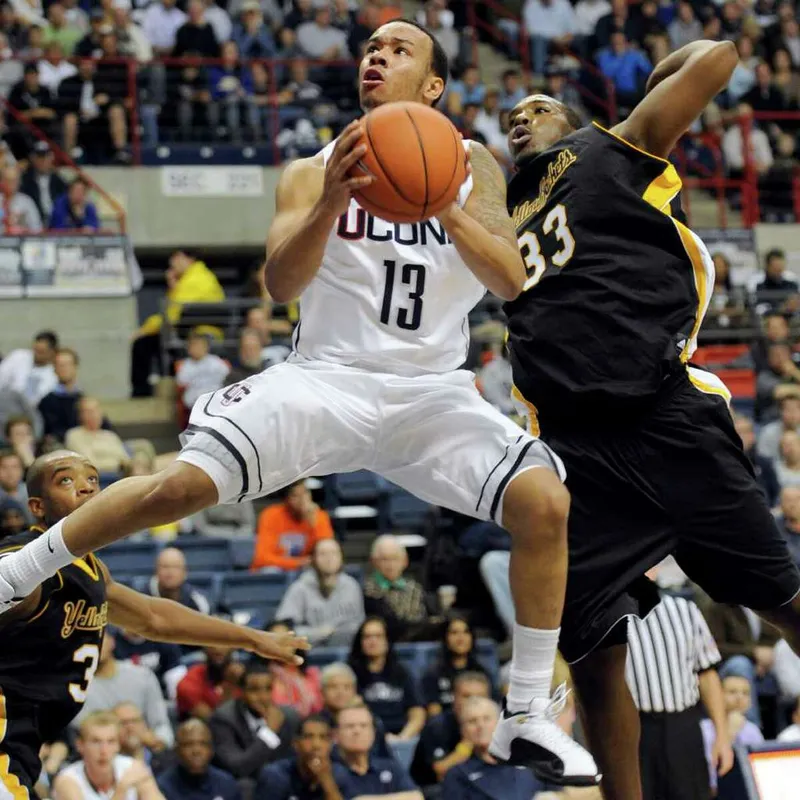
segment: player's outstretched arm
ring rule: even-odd
[[[346,212],[353,191],[368,185],[375,179],[371,176],[348,178],[348,171],[366,151],[365,145],[356,145],[361,137],[360,123],[356,121],[347,126],[337,141],[328,164],[324,167],[321,156],[295,161],[283,172],[276,190],[276,213],[267,236],[265,278],[267,290],[275,301],[284,303],[296,299],[314,278],[320,266],[329,234],[338,217]]]
[[[525,272],[513,223],[508,213],[506,203],[506,182],[499,164],[484,146],[473,141],[470,145],[470,163],[473,179],[473,189],[463,208],[454,203],[437,216],[465,263],[483,285],[502,300],[513,300],[521,292],[525,279]]]
[[[667,158],[679,139],[709,103],[728,83],[738,60],[737,50],[733,42],[701,40],[689,44],[670,54],[658,64],[648,80],[646,95],[626,120],[615,127],[613,132],[635,145],[659,157]]]
[[[170,600],[143,595],[113,581],[110,577],[107,569],[102,566],[108,588],[109,622],[149,640],[197,646],[219,646],[249,651],[259,656],[292,664],[302,664],[302,658],[296,655],[297,651],[309,649],[308,641],[292,634],[273,634],[259,631],[205,615]]]

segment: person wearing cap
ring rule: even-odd
[[[271,31],[264,22],[260,4],[257,0],[245,0],[242,6],[241,21],[236,23],[233,30],[232,38],[238,47],[242,58],[274,58],[277,52],[276,45]]]
[[[19,112],[20,116],[25,120],[31,122],[48,134],[52,133],[56,117],[56,105],[50,90],[41,85],[36,64],[26,64],[22,80],[14,86],[8,98],[9,105]],[[11,119],[10,115],[6,115],[9,123],[9,132],[6,137],[13,154],[18,160],[26,158],[31,144],[30,135],[26,125]]]
[[[43,141],[37,141],[32,148],[30,165],[25,171],[22,177],[20,187],[21,191],[33,199],[40,213],[42,220],[49,220],[56,202],[60,197],[66,194],[67,184],[54,169],[54,155],[49,145]]]

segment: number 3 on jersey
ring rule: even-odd
[[[99,663],[99,649],[97,645],[93,644],[85,644],[77,649],[73,655],[73,662],[86,665],[82,683],[69,683],[68,689],[73,699],[76,703],[84,703],[86,699],[88,689],[96,671]]]
[[[564,267],[573,256],[575,248],[575,241],[567,222],[566,210],[563,204],[558,204],[546,215],[542,227],[542,234],[547,235],[554,234],[559,244],[559,248],[550,258],[551,263],[558,268]],[[542,252],[538,235],[530,231],[525,231],[518,239],[519,248],[525,264],[527,279],[523,287],[523,291],[529,290],[539,282],[547,267],[547,262]]]

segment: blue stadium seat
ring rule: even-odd
[[[362,565],[356,564],[346,564],[344,567],[344,572],[357,580],[361,584],[363,585],[364,577],[364,569]]]
[[[204,571],[198,571],[189,573],[187,580],[193,587],[203,593],[208,599],[211,606],[211,613],[215,613],[219,604],[221,592],[221,585],[223,576],[216,572]]]
[[[413,739],[405,740],[397,740],[390,743],[390,750],[393,756],[406,770],[410,769],[416,747],[420,737],[414,737]]]
[[[225,608],[233,612],[238,611],[257,611],[264,613],[267,608],[274,608],[279,604],[288,586],[288,581],[285,573],[229,573],[222,578],[222,589],[220,601]]]
[[[230,541],[224,538],[189,537],[179,537],[173,542],[183,553],[187,562],[187,568],[189,572],[210,571],[221,573],[227,572],[233,569]]]
[[[429,663],[435,658],[435,654],[439,651],[440,645],[435,642],[417,642],[413,643],[400,643],[394,646],[394,650],[395,654],[400,662],[412,675],[419,679]]]
[[[354,472],[332,475],[332,484],[334,493],[340,505],[375,504],[385,491],[385,481],[374,473],[364,470]]]
[[[398,529],[417,532],[425,525],[431,512],[432,506],[398,487],[393,487],[389,494],[385,507],[385,512],[382,516],[382,523],[381,528],[382,532],[391,531]]]
[[[141,576],[136,576],[123,573],[115,573],[113,577],[114,582],[138,591],[137,586],[137,580],[141,579]]]
[[[149,594],[149,586],[152,575],[141,575],[133,577],[133,582],[129,585],[136,591],[145,594]]]
[[[231,563],[234,569],[249,569],[252,563],[255,547],[255,537],[232,538],[229,542]]]
[[[106,564],[112,575],[116,572],[130,576],[137,575],[151,575],[154,571],[156,558],[160,547],[158,543],[151,541],[143,541],[141,542],[119,542],[98,551],[98,557]]]
[[[348,648],[344,647],[316,647],[309,651],[305,657],[308,665],[323,668],[331,663],[342,662],[346,662],[349,654]]]
[[[494,686],[498,687],[500,666],[497,651],[497,644],[491,639],[482,638],[477,640],[475,647],[475,652],[477,659],[487,672],[492,680]]]

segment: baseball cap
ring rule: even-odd
[[[39,140],[33,146],[32,151],[37,155],[46,155],[50,153],[51,149],[47,142]]]

